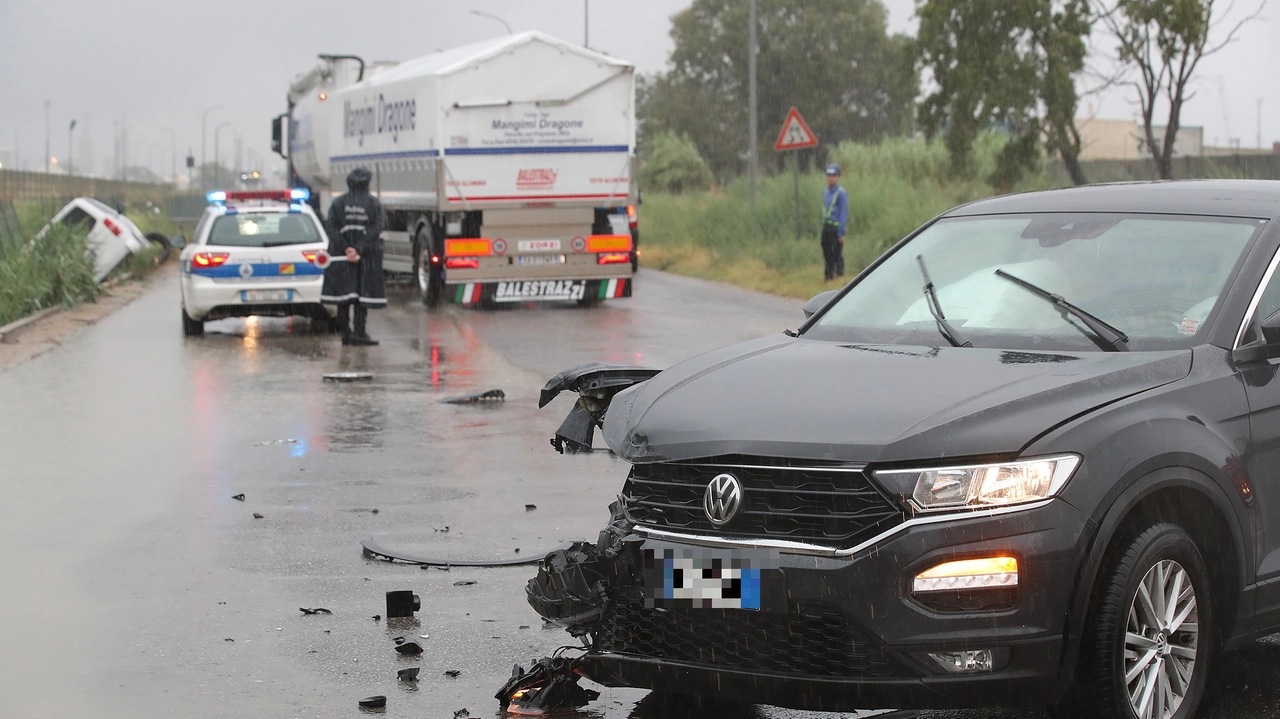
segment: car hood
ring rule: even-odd
[[[880,462],[1017,453],[1037,437],[1065,421],[1112,402],[1187,377],[1191,366],[1191,351],[1051,353],[967,348],[863,345],[771,336],[689,359],[614,397],[604,420],[604,439],[615,453],[632,462],[672,461],[735,454],[756,456],[856,462]]]

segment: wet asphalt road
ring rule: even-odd
[[[595,537],[628,468],[606,453],[561,458],[547,443],[571,403],[567,397],[538,412],[537,391],[553,373],[591,359],[663,367],[692,354],[799,325],[800,303],[644,270],[633,298],[591,308],[549,307],[425,312],[401,293],[370,321],[380,348],[342,348],[334,337],[309,335],[304,321],[261,319],[210,322],[205,338],[181,337],[175,274],[162,278],[155,290],[51,352],[0,375],[0,715],[18,717],[352,717],[364,695],[387,694],[386,717],[449,717],[463,707],[473,716],[495,716],[494,692],[516,663],[542,656],[570,640],[560,629],[545,629],[522,597],[532,567],[436,570],[365,560],[359,540],[371,536],[386,547],[462,560],[536,555],[566,539]],[[1280,645],[1261,642],[1236,655],[1215,685],[1221,697],[1206,716],[1280,716]],[[605,690],[587,714],[606,717],[819,716],[770,708],[679,711],[638,690]],[[379,621],[387,590],[414,589],[424,604],[414,621]],[[440,398],[497,388],[505,390],[508,401],[495,407],[440,405]],[[371,383],[325,383],[323,374],[346,370],[373,372]],[[397,656],[391,638],[423,637],[421,658]],[[417,685],[396,682],[397,668],[422,667]],[[940,718],[1030,715],[989,712],[930,714]],[[298,607],[325,607],[332,615],[303,616]]]

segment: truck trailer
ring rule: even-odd
[[[422,303],[491,304],[534,301],[594,301],[631,296],[638,240],[635,152],[635,72],[632,64],[534,30],[435,53],[408,61],[367,63],[350,55],[321,55],[317,66],[294,80],[288,92],[288,111],[273,121],[273,147],[287,159],[293,183],[309,188],[321,214],[346,189],[345,176],[360,165],[374,173],[370,189],[386,208],[384,270],[413,275]]]

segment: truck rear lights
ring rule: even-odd
[[[109,218],[103,218],[102,222],[107,229],[112,232],[113,235],[118,236],[121,234],[121,228]]]
[[[948,562],[937,565],[915,577],[912,586],[913,593],[950,592],[965,590],[997,589],[1019,586],[1018,562],[1014,557],[999,556]]]
[[[465,257],[488,256],[492,254],[491,240],[486,238],[476,239],[449,239],[445,241],[445,257]]]
[[[587,238],[587,251],[596,253],[605,252],[629,252],[632,248],[632,238],[628,235],[592,235]]]
[[[445,263],[446,269],[479,269],[479,260],[476,258],[448,258]]]
[[[605,253],[597,256],[597,262],[599,265],[620,264],[630,264],[630,253],[624,252],[618,253]]]
[[[195,254],[192,259],[193,266],[203,268],[212,268],[219,267],[225,264],[229,257],[229,253],[209,252]]]
[[[628,220],[629,226],[634,231],[638,226],[638,217],[637,210],[635,205],[628,205],[626,208],[626,212]]]

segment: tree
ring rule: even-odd
[[[641,187],[647,190],[658,190],[677,194],[690,191],[706,190],[712,187],[714,179],[712,173],[694,145],[689,139],[670,132],[663,132],[652,136],[639,175]]]
[[[1187,87],[1201,59],[1218,51],[1230,43],[1243,25],[1259,15],[1265,1],[1252,13],[1237,22],[1219,44],[1209,45],[1209,35],[1221,19],[1230,15],[1235,3],[1231,0],[1216,20],[1217,0],[1094,0],[1098,15],[1116,41],[1121,72],[1136,72],[1137,78],[1131,81],[1138,97],[1145,145],[1152,157],[1161,179],[1172,179],[1173,150],[1180,125],[1180,112],[1188,99]],[[1167,116],[1163,138],[1156,138],[1153,126],[1157,103],[1167,104]]]
[[[1080,138],[1075,122],[1078,99],[1074,79],[1083,70],[1090,19],[1086,0],[918,0],[919,33],[916,42],[918,65],[931,71],[936,88],[922,103],[919,118],[929,137],[943,131],[955,172],[969,174],[972,145],[979,132],[994,126],[1008,130],[1013,136],[1000,155],[992,184],[1007,188],[1039,159],[1039,146],[1059,155],[1076,185],[1087,181],[1079,162]]]
[[[911,126],[913,104],[918,86],[907,38],[886,34],[886,12],[879,0],[810,0],[800,3],[783,0],[759,0],[758,106],[761,156],[765,158],[790,106],[797,106],[824,144],[834,145],[843,140],[865,140],[904,132]],[[694,0],[690,7],[674,16],[671,34],[674,44],[669,71],[648,81],[640,99],[640,115],[648,133],[666,130],[690,138],[714,171],[723,177],[743,170],[748,153],[748,4],[740,0]]]

